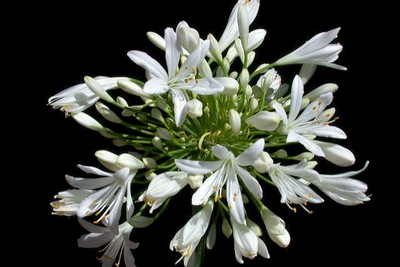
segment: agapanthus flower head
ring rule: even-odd
[[[103,247],[100,259],[104,267],[119,266],[123,261],[127,267],[135,267],[132,251],[139,244],[130,241],[132,230],[144,232],[148,226],[159,227],[156,221],[171,210],[177,210],[189,220],[178,231],[172,223],[160,227],[177,231],[170,243],[170,249],[178,252],[185,266],[200,266],[206,249],[215,249],[220,230],[232,242],[236,260],[244,264],[244,258],[252,259],[259,255],[265,258],[271,257],[264,241],[269,239],[282,248],[289,246],[291,238],[285,221],[265,204],[274,201],[272,191],[280,192],[280,198],[274,200],[295,211],[300,207],[312,214],[311,206],[331,200],[341,204],[351,206],[370,201],[367,184],[354,178],[366,169],[368,161],[361,170],[333,174],[316,164],[321,160],[341,167],[356,165],[356,158],[351,150],[335,142],[348,136],[336,125],[334,94],[339,86],[333,82],[314,87],[309,86],[317,67],[322,66],[345,70],[335,63],[343,46],[331,43],[339,34],[339,28],[318,34],[294,51],[273,62],[265,62],[256,57],[267,33],[265,29],[251,29],[260,7],[260,0],[238,0],[233,8],[221,37],[199,31],[182,20],[175,28],[167,27],[162,34],[148,31],[147,37],[158,49],[154,57],[143,51],[131,50],[127,57],[145,70],[132,77],[109,78],[85,76],[84,83],[69,88],[49,98],[49,105],[62,110],[80,125],[105,137],[114,145],[118,154],[108,150],[99,150],[94,153],[102,167],[78,165],[86,177],[66,176],[67,182],[75,188],[57,193],[51,205],[55,215],[77,216],[82,226],[90,232],[77,240],[80,247]],[[298,74],[286,74],[284,65],[303,64]],[[166,58],[161,63],[156,60],[160,55]]]

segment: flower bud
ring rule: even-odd
[[[145,156],[142,160],[146,168],[151,169],[155,168],[157,167],[157,163],[156,162],[153,158],[146,157]]]
[[[151,111],[151,116],[155,119],[161,122],[165,121],[164,120],[164,119],[161,112],[158,108],[153,108]]]
[[[116,114],[105,105],[103,103],[99,102],[98,101],[95,105],[97,111],[107,120],[111,122],[120,124],[122,121]]]
[[[145,167],[142,161],[130,154],[124,153],[120,155],[119,155],[116,161],[116,165],[121,169],[127,167],[132,170],[136,170],[141,169]]]
[[[206,245],[207,249],[211,250],[215,246],[216,240],[216,224],[214,221],[211,226],[208,233],[206,241]]]
[[[178,24],[177,29],[177,38],[181,46],[185,49],[190,53],[191,53],[198,47],[200,40],[199,33],[194,29],[190,27],[189,26],[185,21],[183,21]]]
[[[290,235],[286,229],[285,227],[285,223],[281,218],[276,215],[270,210],[264,206],[263,206],[261,210],[261,215],[269,236],[271,239],[273,241],[279,246],[284,248],[288,246],[290,242]]]
[[[162,142],[160,138],[158,136],[154,136],[156,137],[153,137],[152,142],[153,145],[160,150],[163,150]]]
[[[85,76],[84,79],[85,82],[89,89],[96,95],[104,100],[108,102],[115,102],[112,97],[108,94],[101,84],[96,80],[89,76]]]
[[[235,110],[234,109],[230,109],[229,112],[229,123],[232,128],[232,131],[234,135],[238,136],[240,132],[241,126],[241,117],[239,113]]]
[[[273,161],[269,154],[266,152],[262,152],[261,156],[255,161],[252,165],[257,172],[261,173],[265,173],[269,171],[271,166],[273,165]]]
[[[252,52],[248,52],[248,57],[247,66],[249,67],[254,61],[256,54],[254,51],[250,51]]]
[[[317,65],[313,64],[303,64],[300,71],[299,76],[300,76],[303,83],[303,85],[305,85],[313,75],[316,69]]]
[[[273,153],[273,156],[280,159],[284,159],[288,157],[288,155],[287,151],[283,149],[281,149],[277,150],[277,151]]]
[[[101,124],[90,116],[85,113],[81,112],[71,116],[78,122],[78,123],[84,127],[94,131],[103,132],[106,130]]]
[[[238,15],[237,14],[239,33],[242,45],[244,51],[247,52],[248,48],[249,30],[249,20],[248,13],[247,9],[246,4],[243,4],[239,6]]]
[[[241,42],[240,39],[236,39],[235,42],[235,47],[238,55],[242,63],[244,63],[245,56],[245,52]]]
[[[254,112],[258,107],[259,103],[258,99],[253,98],[252,100],[251,98],[250,105],[250,109],[249,107],[250,112]]]
[[[117,84],[123,91],[129,94],[130,94],[141,97],[143,99],[147,99],[151,98],[151,96],[143,91],[143,88],[130,80],[125,79],[123,80],[118,80]]]
[[[210,34],[209,33],[208,38],[210,41],[210,52],[215,61],[219,62],[223,62],[222,53],[218,42],[212,34]]]
[[[212,78],[213,76],[212,71],[209,65],[206,60],[203,59],[198,67],[198,70],[201,76],[203,77]]]
[[[265,131],[272,131],[276,130],[281,120],[280,116],[275,112],[263,111],[261,111],[255,115],[250,117],[246,119],[246,123],[260,130]]]
[[[338,85],[333,83],[327,83],[320,86],[308,93],[309,94],[304,95],[304,98],[308,98],[311,101],[313,101],[319,98],[322,94],[329,93],[333,93],[337,91],[338,89]]]
[[[292,158],[292,159],[300,161],[307,160],[305,161],[309,161],[313,159],[315,155],[313,153],[309,152],[304,152],[302,153],[297,155]]]
[[[116,98],[116,102],[120,105],[124,107],[128,107],[129,106],[126,100],[123,98],[119,96]]]
[[[333,143],[325,142],[314,140],[315,143],[319,146],[320,146],[323,151],[325,155],[325,159],[338,166],[345,167],[352,166],[355,162],[355,157],[353,153],[348,149],[342,146]]]
[[[239,84],[236,80],[236,79],[228,77],[215,77],[216,80],[221,83],[224,87],[222,94],[230,96],[235,95],[239,90]]]
[[[157,128],[157,136],[158,136],[162,139],[169,141],[172,140],[173,136],[172,135],[166,128],[158,127]]]
[[[197,99],[193,99],[189,101],[188,101],[186,105],[187,113],[191,118],[195,118],[200,117],[203,115],[203,103]]]
[[[222,224],[222,231],[224,235],[228,238],[231,236],[233,231],[231,226],[228,220],[224,218]]]
[[[115,154],[105,150],[99,150],[95,152],[95,155],[100,163],[107,168],[113,171],[118,171],[119,168],[116,166],[116,162],[118,158],[118,155]]]
[[[147,31],[147,36],[151,43],[152,43],[156,46],[162,50],[166,51],[166,43],[163,37],[162,37],[158,34],[154,32],[149,31],[148,33]]]
[[[150,171],[145,172],[145,177],[147,181],[151,181],[158,175],[152,170],[148,170]]]
[[[129,224],[136,228],[144,228],[150,225],[154,222],[154,218],[143,216],[134,216],[129,220]]]
[[[247,221],[247,225],[258,237],[262,236],[262,231],[259,225],[258,225],[254,222],[249,219],[245,220]]]
[[[263,42],[267,32],[263,29],[256,29],[249,33],[248,42],[248,51],[252,51],[259,47],[262,43]]]

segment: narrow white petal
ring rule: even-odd
[[[339,128],[334,126],[330,126],[329,125],[325,126],[319,127],[308,131],[309,133],[317,136],[328,137],[332,138],[345,139],[347,138],[347,136],[345,132]]]
[[[126,267],[136,267],[135,262],[135,260],[129,248],[130,247],[124,246],[124,252],[123,250],[124,256],[124,262]]]
[[[95,189],[103,187],[113,183],[114,181],[115,180],[111,177],[95,178],[87,178],[75,177],[67,175],[65,177],[67,182],[72,186],[77,188],[90,190],[91,189]]]
[[[109,229],[108,228],[99,226],[88,222],[80,218],[78,218],[78,221],[81,226],[88,231],[94,233],[110,233]]]
[[[239,166],[235,166],[235,169],[237,173],[242,180],[245,185],[249,191],[253,194],[258,198],[261,199],[263,195],[263,191],[260,185],[256,179],[246,170],[242,168]]]
[[[89,174],[94,174],[100,176],[112,176],[112,174],[108,172],[103,171],[95,167],[78,164],[77,167],[83,171]]]
[[[192,196],[192,205],[202,205],[205,201],[209,199],[212,194],[216,192],[219,188],[215,185],[219,184],[217,180],[222,179],[221,176],[223,175],[219,169],[218,171],[208,177]]]
[[[284,125],[287,126],[288,124],[288,118],[286,112],[283,107],[280,103],[277,102],[272,105],[273,107],[280,117]]]
[[[171,79],[174,77],[178,67],[180,56],[180,52],[178,48],[177,39],[177,35],[172,28],[168,28],[165,30],[165,34],[164,38],[166,43],[166,54],[165,54],[168,71],[169,79]]]
[[[78,247],[87,248],[97,248],[102,246],[110,242],[114,235],[110,232],[106,233],[92,233],[84,235],[83,235],[77,240],[78,244]]]
[[[201,175],[210,173],[216,170],[222,166],[223,162],[221,161],[197,161],[182,159],[176,159],[175,162],[176,166],[183,171],[189,174],[196,174]]]
[[[325,155],[322,149],[316,144],[311,140],[303,136],[298,134],[293,131],[289,131],[287,138],[287,142],[298,142],[302,144],[306,149],[318,156],[324,157],[323,156]]]
[[[259,238],[258,239],[258,254],[265,258],[269,259],[270,257],[270,255],[268,251],[267,247],[263,241]]]
[[[229,209],[229,211],[231,215],[237,222],[241,224],[245,224],[245,216],[243,203],[242,196],[238,180],[237,181],[237,176],[233,168],[229,168],[226,174],[228,176],[227,179],[226,185],[227,195],[227,201]]]
[[[252,164],[260,157],[262,152],[263,152],[265,143],[264,139],[260,139],[257,141],[241,153],[236,159],[236,163],[241,166],[248,166]]]
[[[184,79],[192,72],[192,68],[196,68],[202,61],[205,57],[208,51],[210,46],[210,40],[206,40],[201,42],[200,43],[196,49],[192,52],[181,67],[178,75],[176,76],[183,80]]]
[[[233,155],[226,147],[217,144],[212,147],[212,151],[215,156],[223,160],[231,158]]]
[[[128,52],[128,57],[134,62],[138,65],[142,67],[147,71],[159,79],[168,80],[168,75],[165,70],[156,60],[151,57],[146,53],[139,51],[134,50]]]
[[[180,90],[171,90],[173,103],[174,105],[174,111],[175,123],[177,127],[180,127],[184,122],[186,118],[187,113],[186,106],[187,101],[187,96]]]
[[[303,84],[301,78],[297,75],[296,75],[293,81],[291,91],[291,102],[289,114],[288,119],[289,120],[289,124],[293,122],[299,114],[301,107],[304,90]]]
[[[146,82],[143,88],[143,92],[144,92],[147,94],[161,94],[166,93],[169,89],[169,87],[167,81],[164,79],[156,78],[152,78]]]
[[[119,220],[121,215],[121,211],[124,199],[125,194],[125,190],[121,188],[115,197],[115,198],[112,205],[113,205],[111,210],[107,218],[108,226],[111,231],[116,234],[120,233],[119,232]]]

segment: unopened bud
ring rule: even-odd
[[[250,117],[246,119],[246,123],[260,130],[265,131],[272,131],[276,130],[281,120],[280,116],[276,112],[262,111],[255,115]]]
[[[152,43],[162,50],[166,51],[166,43],[163,37],[162,37],[158,34],[154,32],[149,31],[148,33],[147,31],[147,36],[151,43]]]
[[[239,113],[235,110],[234,109],[230,109],[229,112],[229,123],[232,128],[232,131],[234,135],[238,136],[240,132],[241,126],[241,117]]]
[[[257,172],[261,173],[265,173],[269,171],[271,166],[273,165],[273,161],[269,154],[266,152],[262,152],[261,156],[255,161],[252,165]]]
[[[197,99],[193,99],[189,101],[188,101],[186,105],[187,114],[192,118],[194,118],[201,117],[203,114],[203,103]]]

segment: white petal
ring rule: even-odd
[[[209,39],[201,42],[200,43],[197,47],[189,56],[181,67],[177,76],[176,77],[181,80],[183,80],[187,78],[190,73],[192,73],[193,69],[193,68],[197,68],[197,67],[202,61],[205,57],[209,49],[210,43]]]
[[[146,82],[143,88],[143,91],[147,94],[161,94],[165,93],[170,89],[166,80],[157,78],[152,78]]]
[[[212,95],[220,93],[224,90],[224,86],[217,80],[213,78],[203,78],[198,80],[187,83],[190,87],[186,89],[189,90],[201,95]]]
[[[324,157],[324,153],[320,147],[311,140],[303,136],[298,134],[293,131],[289,131],[287,138],[287,142],[298,142],[302,144],[306,149],[318,156]]]
[[[315,140],[314,142],[321,147],[325,155],[325,159],[333,163],[338,166],[345,167],[352,166],[355,162],[355,157],[353,153],[348,149],[342,146],[332,143],[319,141]]]
[[[280,103],[277,102],[272,105],[273,107],[276,111],[280,117],[284,125],[287,126],[288,124],[288,118],[286,113],[283,107]]]
[[[129,248],[125,246],[123,249],[124,249],[124,262],[126,267],[136,267],[135,262],[135,260]]]
[[[258,198],[261,199],[263,195],[263,192],[261,187],[257,180],[246,170],[238,166],[235,166],[235,169],[237,173],[240,177],[247,188],[248,190]]]
[[[263,241],[259,238],[258,239],[258,254],[265,258],[269,259],[270,257],[270,255],[268,251],[267,247]]]
[[[236,159],[236,163],[241,166],[248,166],[252,164],[260,157],[262,152],[263,152],[265,143],[264,139],[260,139],[257,141],[241,153]]]
[[[108,94],[103,86],[96,80],[88,76],[86,76],[85,75],[84,80],[89,89],[95,94],[101,98],[109,102],[114,102],[113,98]]]
[[[184,122],[186,118],[187,113],[186,106],[187,101],[187,97],[182,91],[178,90],[171,90],[172,96],[172,102],[174,103],[174,107],[175,123],[177,127],[181,127]]]
[[[221,171],[219,170],[213,174],[206,179],[203,183],[192,196],[192,205],[202,205],[205,201],[209,199],[209,197],[219,189],[216,185],[218,184],[218,180],[221,179]]]
[[[178,48],[177,39],[177,35],[172,28],[166,28],[164,37],[166,44],[166,55],[165,53],[169,77],[170,80],[174,77],[178,67],[180,56],[180,52]]]
[[[299,114],[301,107],[304,90],[303,84],[301,78],[297,75],[296,75],[293,81],[291,91],[291,102],[289,114],[288,118],[289,120],[289,124],[293,122]]]
[[[168,80],[168,75],[165,70],[156,60],[151,57],[146,53],[139,51],[134,50],[128,52],[128,57],[138,65],[142,67],[147,71],[159,79]]]
[[[221,167],[223,163],[222,161],[197,161],[182,159],[176,159],[175,162],[176,166],[183,171],[189,174],[200,174],[198,175],[206,174],[210,173]]]
[[[125,190],[124,189],[120,189],[115,197],[114,202],[113,200],[112,208],[107,218],[108,227],[113,233],[118,234],[119,232],[119,220],[121,215],[121,211],[124,199],[125,194]]]
[[[78,164],[77,167],[83,171],[89,174],[94,174],[100,176],[112,176],[112,174],[108,172],[103,171],[95,167],[82,165]]]
[[[347,136],[344,131],[337,127],[333,126],[322,126],[324,127],[320,127],[307,131],[311,134],[324,137],[328,137],[342,139],[346,139],[347,137]]]
[[[262,111],[246,119],[246,123],[260,130],[267,131],[272,131],[276,130],[281,120],[281,116],[278,113],[274,112],[264,111]]]
[[[108,243],[112,239],[114,235],[111,233],[91,233],[89,234],[83,235],[77,240],[78,244],[78,247],[87,248],[97,248],[102,246]]]
[[[212,151],[215,156],[223,160],[231,158],[233,155],[226,147],[217,144],[212,147]]]
[[[72,186],[77,188],[84,189],[95,189],[103,187],[113,183],[114,179],[112,177],[96,178],[87,178],[75,177],[67,175],[65,177],[67,182]]]
[[[227,194],[227,201],[229,209],[229,211],[231,215],[237,222],[241,224],[245,224],[245,220],[244,207],[243,203],[242,196],[238,180],[237,181],[237,176],[233,168],[228,169],[226,186]]]
[[[81,226],[88,231],[94,233],[110,233],[109,229],[108,228],[99,226],[88,222],[80,218],[78,218],[78,221]]]

